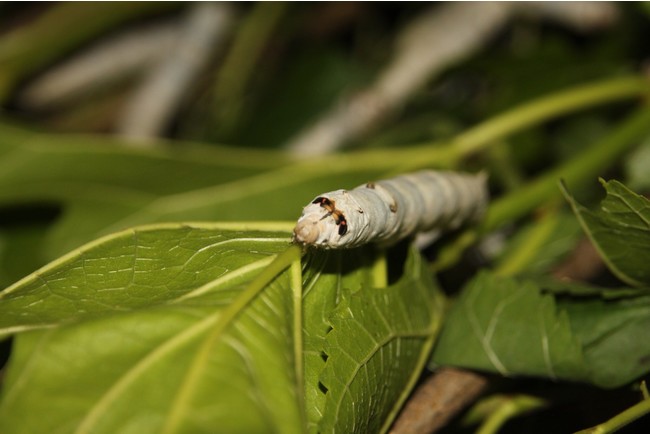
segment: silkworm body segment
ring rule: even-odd
[[[465,223],[478,220],[484,213],[488,199],[485,174],[481,173],[477,175],[455,172],[432,171],[428,170],[405,175],[390,179],[362,185],[352,190],[338,190],[320,195],[305,207],[294,229],[293,242],[324,248],[351,248],[370,243],[389,245],[417,233],[437,229],[454,229]]]

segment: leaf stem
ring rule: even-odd
[[[563,90],[518,106],[466,130],[446,144],[433,142],[397,149],[392,156],[384,154],[392,152],[383,150],[384,156],[378,151],[378,159],[387,158],[391,161],[405,162],[400,168],[433,166],[448,168],[455,167],[459,161],[476,152],[482,150],[519,131],[571,112],[597,105],[641,96],[650,92],[650,81],[640,75],[621,78],[603,80]],[[367,157],[371,156],[369,151]]]
[[[463,156],[481,149],[486,145],[508,136],[517,131],[525,129],[549,119],[563,115],[579,109],[617,100],[641,95],[650,91],[650,82],[645,78],[634,76],[594,82],[550,95],[519,106],[472,128],[461,134],[455,139],[453,144],[458,153],[457,157]]]
[[[650,399],[645,399],[620,413],[603,423],[593,427],[578,432],[575,434],[599,434],[612,433],[622,428],[630,423],[650,413]]]
[[[440,251],[438,259],[432,266],[434,272],[447,268],[456,262],[464,249],[473,243],[478,237],[520,218],[537,208],[560,198],[559,180],[563,179],[569,184],[584,184],[597,177],[626,151],[636,144],[638,140],[650,131],[650,107],[643,105],[625,120],[617,128],[586,151],[507,195],[495,201],[490,205],[485,219],[481,227],[468,229],[457,236],[456,240],[447,245]]]
[[[502,276],[512,276],[525,269],[535,257],[536,253],[544,244],[560,222],[557,212],[557,202],[554,201],[552,205],[545,208],[541,214],[540,218],[536,220],[536,223],[527,236],[525,241],[505,258],[494,270],[495,275]]]
[[[524,395],[520,395],[506,399],[502,403],[496,410],[494,410],[481,426],[476,434],[493,434],[498,432],[505,422],[516,416],[547,405],[545,401],[536,397]]]
[[[374,288],[385,288],[388,284],[386,250],[382,249],[377,249],[377,252],[371,268],[372,284]]]
[[[461,160],[472,154],[499,143],[499,141],[513,134],[562,115],[601,104],[640,97],[650,93],[650,81],[642,76],[635,75],[627,77],[603,80],[563,90],[520,105],[466,130],[450,141],[420,143],[392,149],[375,149],[325,156],[317,160],[308,160],[299,162],[293,167],[316,173],[329,173],[366,168],[374,168],[386,170],[391,174],[427,167],[448,168],[455,168]]]
[[[544,203],[559,196],[558,181],[563,178],[567,184],[584,184],[597,177],[626,151],[636,144],[638,140],[650,131],[650,107],[643,105],[625,120],[617,128],[586,151],[543,175],[495,202],[491,205],[482,228],[483,232],[489,231],[524,215]]]
[[[476,228],[471,228],[462,232],[458,235],[447,245],[441,248],[437,258],[431,265],[430,269],[434,274],[448,268],[457,262],[464,250],[476,242],[479,234]]]
[[[223,134],[229,134],[237,126],[248,98],[245,92],[252,78],[257,71],[255,67],[259,60],[264,48],[272,37],[288,8],[288,4],[283,2],[262,2],[254,4],[251,10],[241,22],[234,41],[219,71],[214,87],[212,105],[216,119],[212,120]]]
[[[290,271],[290,285],[292,290],[293,300],[293,334],[294,356],[294,366],[296,382],[296,395],[301,402],[299,406],[303,423],[303,427],[306,426],[306,420],[304,400],[304,368],[303,321],[303,297],[302,274],[302,269],[300,257],[295,258],[291,252],[293,258],[291,262]],[[294,244],[290,249],[296,247]]]

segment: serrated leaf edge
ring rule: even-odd
[[[578,203],[573,196],[569,193],[568,189],[563,181],[560,181],[560,188],[565,198],[569,203],[574,213],[585,233],[603,261],[612,272],[615,275],[622,281],[632,286],[641,287],[645,285],[644,283],[632,278],[620,270],[615,264],[611,262],[608,256],[603,250],[589,229],[581,213],[592,213],[592,211]],[[606,188],[608,182],[600,178],[601,184]],[[635,194],[635,193],[630,190],[631,193]]]

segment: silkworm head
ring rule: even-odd
[[[311,245],[316,243],[320,237],[321,231],[322,221],[318,215],[311,213],[312,214],[303,215],[298,221],[293,231],[293,238],[294,242]]]
[[[305,207],[302,214],[293,230],[293,241],[302,244],[325,248],[333,247],[336,239],[340,237],[340,229],[341,219],[333,213],[329,211],[319,203],[312,203]],[[337,217],[339,223],[337,224]]]

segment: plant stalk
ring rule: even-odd
[[[650,81],[641,76],[630,76],[628,77],[604,80],[563,90],[518,106],[466,130],[446,144],[431,142],[397,150],[400,154],[394,155],[395,161],[403,161],[407,164],[414,162],[419,167],[429,166],[453,168],[463,159],[474,153],[481,151],[520,131],[572,112],[602,104],[639,97],[650,94]]]
[[[496,201],[490,206],[482,228],[482,232],[491,231],[507,223],[519,218],[548,201],[559,197],[558,181],[563,180],[570,186],[579,186],[594,180],[625,152],[632,148],[641,139],[650,132],[650,107],[644,105],[622,122],[620,126],[589,149],[576,157],[553,169],[533,181]]]
[[[463,250],[476,241],[478,237],[516,220],[537,208],[560,198],[559,180],[563,180],[568,184],[575,186],[583,185],[595,179],[625,152],[632,148],[641,139],[650,132],[650,107],[643,105],[625,120],[617,128],[586,151],[509,194],[495,201],[490,206],[481,228],[471,228],[457,236],[455,240],[440,251],[437,261],[432,264],[432,270],[437,272],[453,265],[459,258]]]

